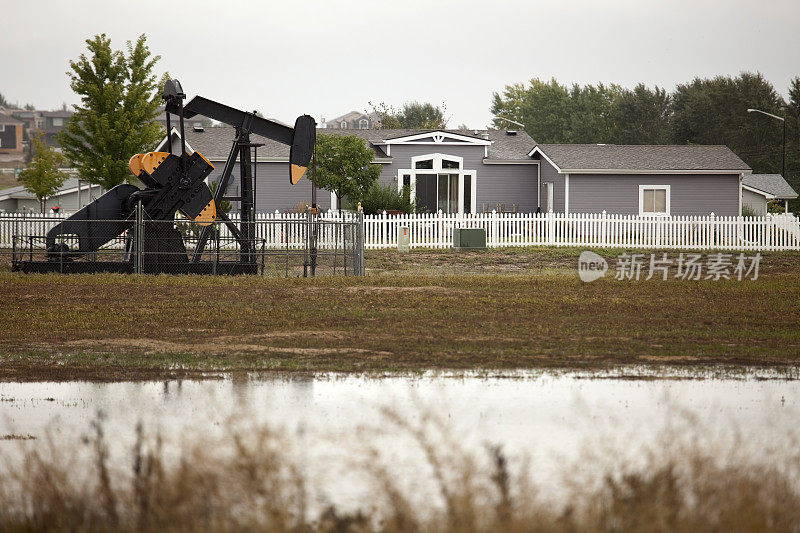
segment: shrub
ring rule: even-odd
[[[401,211],[407,214],[414,212],[414,204],[411,199],[410,194],[410,188],[404,187],[402,191],[397,191],[396,187],[388,186],[384,186],[376,183],[368,189],[362,201],[362,208],[364,213],[368,215],[380,214],[384,211]],[[353,204],[352,208],[357,207]]]

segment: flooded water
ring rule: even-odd
[[[586,476],[596,473],[588,456],[604,456],[603,468],[637,461],[666,438],[691,435],[699,446],[710,448],[768,450],[792,449],[800,417],[800,382],[764,372],[728,377],[684,375],[676,371],[666,376],[622,379],[617,374],[551,373],[523,372],[493,376],[354,377],[266,378],[253,376],[213,381],[180,381],[133,383],[0,383],[0,435],[31,435],[34,440],[0,440],[0,454],[11,462],[18,451],[51,443],[69,455],[79,455],[92,421],[102,414],[112,453],[123,464],[135,439],[135,425],[141,421],[149,434],[161,434],[167,446],[176,450],[198,439],[215,438],[224,443],[233,426],[238,432],[266,425],[285,435],[287,451],[317,483],[316,498],[347,506],[367,497],[369,489],[354,471],[353,464],[363,460],[365,449],[379,450],[378,458],[410,487],[424,494],[430,476],[413,429],[420,429],[439,446],[481,456],[488,446],[499,445],[514,461],[528,460],[539,481],[555,487],[566,470],[579,467]]]

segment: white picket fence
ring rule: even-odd
[[[409,229],[411,247],[448,248],[452,246],[453,228],[482,228],[486,231],[488,247],[519,246],[556,246],[678,249],[765,250],[800,250],[800,219],[790,214],[769,215],[762,217],[679,216],[667,217],[641,217],[629,215],[597,214],[528,214],[488,213],[464,215],[438,214],[382,215],[364,217],[365,249],[395,248],[401,226]],[[263,239],[267,248],[292,248],[305,246],[307,214],[266,213],[257,215],[256,232],[258,240]],[[0,248],[11,248],[13,235],[45,235],[50,228],[69,215],[65,213],[44,216],[16,213],[0,213]],[[336,225],[323,226],[320,242],[342,240]],[[318,220],[334,222],[353,215],[349,214],[325,213]],[[222,236],[227,237],[227,229],[223,227]]]
[[[519,246],[563,246],[586,247],[750,250],[800,250],[800,220],[791,214],[769,215],[762,217],[677,216],[669,217],[642,217],[629,215],[597,214],[516,214],[495,212],[467,215],[421,214],[392,216],[384,215],[365,217],[365,248],[393,248],[397,246],[397,237],[401,227],[408,227],[411,247],[448,248],[452,246],[453,228],[480,228],[485,229],[488,247]]]

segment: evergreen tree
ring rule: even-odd
[[[132,155],[149,150],[164,132],[156,120],[160,98],[158,82],[153,70],[160,56],[152,56],[143,33],[135,43],[127,42],[127,53],[112,50],[110,39],[102,34],[86,41],[89,54],[81,54],[78,60],[70,62],[71,72],[68,72],[71,87],[81,98],[81,105],[75,107],[75,114],[58,137],[64,153],[78,170],[83,179],[109,189],[133,178],[128,169],[128,160]]]
[[[56,193],[69,176],[60,170],[66,162],[65,158],[42,141],[42,133],[33,138],[33,142],[36,153],[31,162],[19,175],[19,180],[29,192],[35,195],[39,202],[41,212],[45,213],[45,203],[46,199]]]

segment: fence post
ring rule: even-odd
[[[136,205],[135,214],[134,239],[134,272],[138,274],[143,273],[143,240],[144,236],[143,217],[143,205],[141,200],[139,200]]]
[[[364,248],[365,244],[364,233],[364,215],[363,210],[359,210],[357,216],[357,237],[358,269],[356,275],[365,276]]]

